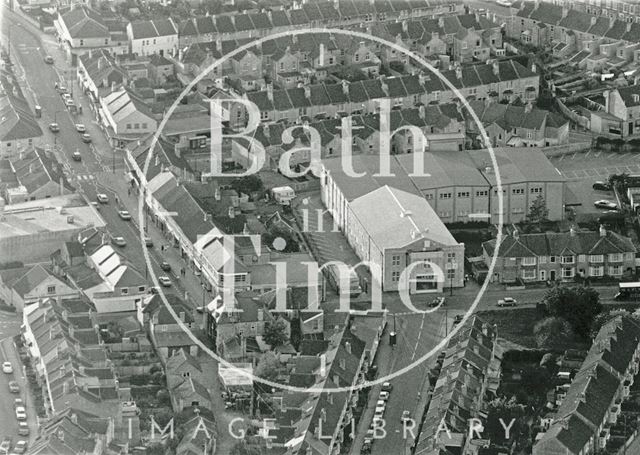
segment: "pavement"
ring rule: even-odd
[[[0,373],[0,422],[2,429],[0,433],[1,437],[10,436],[14,443],[19,440],[24,439],[30,442],[34,440],[38,430],[37,415],[34,404],[22,366],[19,355],[13,342],[13,337],[19,333],[21,322],[20,318],[14,313],[0,312],[0,363],[10,361],[15,371],[11,374]],[[30,431],[30,437],[18,436],[18,425],[14,410],[14,399],[20,397],[25,400]],[[21,390],[20,394],[14,394],[9,392],[8,382],[14,379],[19,385]]]

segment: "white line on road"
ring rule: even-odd
[[[590,150],[585,154],[585,158],[589,156],[591,152],[591,150]]]
[[[577,154],[578,153],[574,153],[571,158],[573,160],[576,158]]]
[[[561,155],[559,159],[559,161],[562,161],[564,159],[565,155]]]
[[[595,157],[599,157],[601,155],[602,151],[599,151],[594,154]]]

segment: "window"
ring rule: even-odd
[[[399,266],[400,264],[400,256],[398,255],[393,255],[392,258],[392,266]]]
[[[604,256],[602,255],[589,255],[589,262],[597,263],[601,263],[604,262]]]
[[[433,194],[426,194],[425,197],[426,200],[433,200]]]
[[[581,262],[586,262],[586,255],[578,255],[578,261]]]
[[[134,125],[134,129],[139,129],[140,125],[139,123],[135,123]]]
[[[466,191],[468,192],[458,192],[457,196],[459,197],[457,198],[469,198],[470,196],[470,192]]]
[[[124,295],[128,294],[129,290],[128,288],[121,288],[121,294],[125,294]]]
[[[52,286],[48,286],[47,289],[47,293],[50,294],[55,294],[56,290],[56,286],[54,285]]]
[[[108,45],[108,41],[110,40],[106,39],[105,38],[104,44],[107,45]]]
[[[182,373],[182,376],[185,378],[189,378],[190,376],[190,372],[186,371]]]
[[[456,258],[456,257],[455,253],[451,252],[447,253],[447,263],[454,263]]]
[[[608,257],[609,262],[622,262],[623,260],[623,254],[619,253],[615,253],[617,254],[609,254]]]
[[[565,278],[573,278],[574,274],[574,269],[572,268],[563,268],[562,271],[562,277]]]
[[[574,256],[562,256],[561,258],[561,262],[564,264],[573,264],[574,262]]]
[[[522,260],[522,265],[527,266],[537,265],[536,264],[536,258],[534,257],[523,257]]]
[[[536,270],[534,269],[526,269],[522,270],[522,278],[526,280],[535,280],[537,275]]]
[[[551,263],[555,263],[556,261],[556,257],[554,256],[550,256],[550,258],[549,262]]]
[[[129,130],[131,129],[132,125],[131,123],[127,123],[126,125],[126,129]]]
[[[235,275],[234,277],[234,281],[237,282],[244,282],[245,280],[245,275]]]
[[[479,191],[476,191],[476,197],[484,197],[488,196],[488,190],[483,190]]]
[[[516,207],[512,209],[512,213],[515,214],[523,214],[524,212],[524,208],[520,207]]]
[[[540,187],[533,187],[535,188],[531,188],[530,191],[533,194],[537,194],[542,193],[542,188]]]
[[[145,286],[139,286],[138,289],[139,292],[144,292],[145,290]]]
[[[614,265],[616,266],[610,266],[609,269],[609,275],[615,276],[617,275],[621,275],[622,273],[622,267],[618,265]]]
[[[516,188],[512,189],[512,194],[524,194],[524,189],[522,188]]]
[[[590,266],[589,269],[589,276],[598,277],[599,277],[603,276],[604,272],[604,267],[600,266]]]
[[[539,264],[546,264],[547,260],[547,257],[545,256],[540,256],[538,259]]]
[[[143,129],[147,129],[147,123],[145,122],[146,123],[142,123],[142,127]]]
[[[440,193],[439,196],[440,199],[450,199],[452,195],[452,193]]]
[[[397,282],[399,281],[400,273],[399,271],[393,271],[392,274],[392,280],[393,282]]]
[[[81,39],[80,42],[80,46],[83,46],[84,44],[84,40]]]

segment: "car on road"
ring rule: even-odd
[[[60,85],[56,84],[56,90],[60,93],[66,93],[67,91],[67,90],[66,86],[62,85]]]
[[[379,400],[387,401],[388,400],[390,395],[388,391],[381,391],[379,395]]]
[[[9,385],[9,389],[11,393],[20,393],[20,388],[17,382],[15,381],[10,381],[8,385]]]
[[[166,276],[160,276],[158,279],[159,283],[163,286],[166,287],[170,287],[172,284],[171,280]]]
[[[497,305],[499,307],[513,307],[517,305],[517,300],[513,298],[509,297],[505,297],[505,298],[498,300]]]
[[[12,440],[9,436],[3,438],[2,442],[0,444],[0,453],[8,454],[8,453],[11,448],[11,444]]]
[[[15,409],[15,413],[17,420],[27,420],[26,409],[23,407],[18,407]]]
[[[11,363],[7,361],[8,362],[3,362],[2,367],[2,371],[7,374],[9,374],[13,373],[13,368]]]
[[[60,131],[59,125],[57,123],[53,122],[49,124],[48,127],[50,131],[56,133]]]
[[[153,247],[153,240],[148,236],[144,236],[144,242],[147,247]]]
[[[382,385],[382,391],[386,392],[390,392],[393,388],[392,384],[389,382],[384,382]]]
[[[592,186],[593,190],[602,191],[611,191],[612,189],[611,185],[607,182],[600,181],[596,181]]]
[[[382,418],[382,415],[383,417],[385,411],[385,407],[377,407],[375,408],[374,417]]]
[[[18,423],[18,434],[21,436],[28,436],[30,433],[29,427],[27,422],[26,422],[23,421]]]
[[[127,243],[126,244],[126,240],[123,237],[119,236],[118,236],[112,238],[112,243],[120,247],[125,247]]]
[[[92,142],[92,138],[91,138],[90,134],[86,133],[84,133],[81,138],[84,143],[90,143]]]
[[[617,209],[618,207],[616,203],[612,201],[606,200],[599,200],[594,202],[594,206],[597,208],[611,210]]]
[[[44,58],[44,62],[48,64],[53,64],[54,62],[54,60],[52,56],[50,55],[46,55]]]
[[[130,221],[132,218],[129,212],[125,210],[120,210],[118,213],[121,219],[126,221]]]
[[[162,270],[166,272],[172,271],[171,270],[171,266],[168,262],[164,261],[160,264],[161,271]]]
[[[445,298],[446,297],[436,297],[430,302],[428,306],[434,308],[432,307],[437,307],[440,305],[444,306]]]
[[[410,411],[406,410],[404,410],[401,417],[401,422],[405,423],[404,422],[411,419],[411,416]]]
[[[75,129],[76,127],[77,132],[81,133],[85,133],[86,132],[86,128],[84,124],[78,123],[79,124],[75,124]]]
[[[376,404],[377,409],[379,407],[386,407],[386,402],[383,400],[378,400]]]
[[[456,325],[460,323],[463,319],[463,315],[457,315],[454,317],[453,324],[454,325]]]
[[[79,151],[75,151],[72,155],[72,159],[75,161],[79,161],[78,162],[82,160],[82,156]]]
[[[22,398],[15,398],[14,401],[14,409],[21,406],[24,407],[26,407],[25,406],[24,402]]]
[[[107,204],[109,201],[109,199],[107,195],[102,193],[98,193],[100,194],[97,194],[97,201],[102,204]]]
[[[26,453],[27,447],[27,442],[24,440],[19,440],[15,445],[12,453],[17,454],[22,454]]]

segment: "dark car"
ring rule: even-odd
[[[171,271],[171,266],[168,262],[164,261],[160,264],[160,268],[164,271],[167,272]]]
[[[428,306],[434,308],[432,307],[436,307],[442,304],[444,307],[445,297],[436,297],[430,302]]]
[[[75,151],[72,155],[72,159],[75,161],[81,161],[82,159],[82,157],[79,151]]]
[[[610,184],[606,182],[600,181],[596,181],[592,186],[593,190],[604,191],[611,191],[612,189]]]
[[[44,62],[48,64],[53,64],[54,62],[54,60],[52,56],[48,55],[44,57]]]
[[[458,315],[454,317],[453,323],[454,325],[458,324],[463,320],[463,316],[462,315]]]

